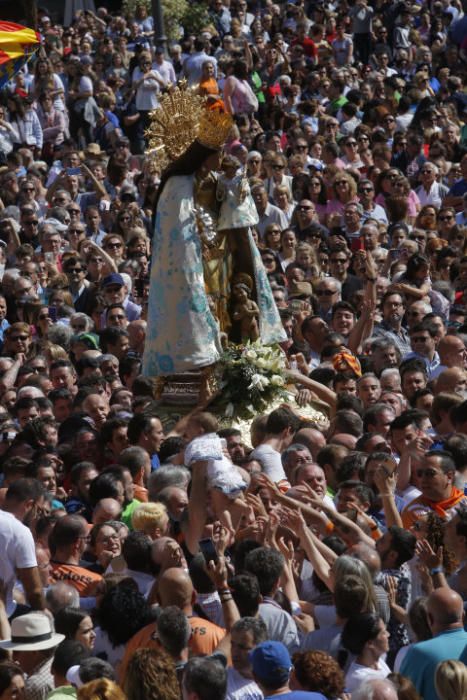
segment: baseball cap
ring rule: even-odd
[[[265,685],[269,683],[274,684],[287,681],[292,667],[292,662],[288,651],[284,644],[274,641],[265,641],[253,649],[248,655],[254,674],[259,680],[264,681]]]
[[[108,286],[115,285],[124,286],[125,283],[122,276],[120,274],[116,273],[111,273],[111,274],[105,277],[102,281],[101,286],[104,288]]]

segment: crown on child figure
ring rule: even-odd
[[[231,115],[215,110],[207,110],[206,105],[206,100],[189,87],[185,79],[175,86],[170,84],[167,91],[160,99],[160,106],[149,114],[151,122],[145,134],[148,140],[148,147],[147,154],[158,168],[164,168],[183,154],[192,143],[196,140],[203,145],[214,150],[220,149],[224,144],[232,127],[233,121]]]

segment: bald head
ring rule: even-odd
[[[122,509],[120,504],[116,499],[110,498],[104,498],[97,503],[94,510],[92,520],[94,524],[100,524],[112,520],[119,520]]]
[[[381,570],[381,560],[379,554],[375,549],[364,543],[358,543],[352,547],[351,556],[363,562],[369,570],[373,579]]]
[[[463,369],[467,369],[467,354],[464,343],[460,337],[453,335],[445,335],[440,341],[438,345],[438,351],[440,356],[441,364],[445,365],[449,368],[456,367]]]
[[[436,382],[436,388],[435,393],[438,394],[442,392],[454,392],[465,391],[467,384],[467,372],[463,369],[459,367],[453,367],[447,369],[440,373]]]
[[[329,444],[334,444],[343,446],[350,450],[354,450],[357,442],[357,437],[347,433],[336,433],[329,439]]]
[[[160,604],[162,608],[172,605],[184,610],[192,605],[194,595],[194,591],[191,579],[187,572],[180,568],[169,568],[158,578],[158,596]]]
[[[319,450],[326,446],[326,439],[323,434],[319,430],[312,428],[302,428],[295,434],[294,441],[307,447],[315,461]]]
[[[463,618],[464,614],[463,601],[459,594],[452,589],[443,587],[437,589],[429,596],[427,604],[428,618],[429,624],[434,634],[447,629],[463,627]]]

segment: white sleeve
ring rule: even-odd
[[[15,550],[14,554],[15,556],[14,563],[15,567],[20,569],[27,568],[31,568],[37,566],[37,562],[34,541],[32,534],[29,529],[23,526],[23,527],[17,529],[15,536]]]

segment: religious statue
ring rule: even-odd
[[[222,149],[232,125],[232,116],[218,111],[207,110],[201,97],[183,87],[174,88],[161,98],[161,106],[151,114],[152,123],[148,133],[150,146],[149,157],[155,157],[159,166],[164,158],[166,165],[155,201],[155,230],[153,242],[147,337],[143,361],[144,375],[164,377],[208,368],[217,362],[222,352],[220,336],[231,324],[229,305],[233,275],[239,272],[250,274],[258,310],[256,318],[262,343],[269,344],[285,340],[285,335],[262,262],[249,227],[258,221],[253,201],[248,204],[248,217],[238,217],[232,198],[239,188],[232,169],[225,171],[219,184],[219,171],[222,155]],[[218,186],[230,189],[225,197],[219,196]],[[236,253],[240,241],[241,255]]]
[[[234,303],[232,321],[239,324],[241,342],[245,343],[249,341],[253,342],[259,339],[259,309],[257,304],[250,299],[251,288],[242,282],[234,282],[232,292]]]

